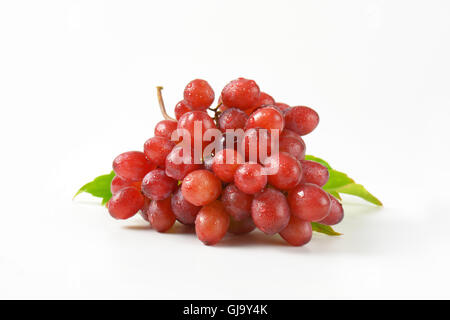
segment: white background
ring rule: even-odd
[[[0,1],[0,128],[2,148],[0,159],[0,298],[255,298],[449,298],[450,238],[449,182],[450,56],[450,5],[449,1],[229,1],[11,1]],[[205,246],[179,225],[166,235],[149,229],[138,217],[125,222],[113,220],[96,199],[84,195],[72,202],[72,196],[82,184],[110,170],[112,159],[121,152],[141,149],[145,140],[153,135],[153,127],[160,119],[154,87],[163,84],[166,103],[171,109],[182,96],[183,85],[195,78],[206,78],[218,93],[228,81],[241,76],[255,79],[262,89],[284,103],[309,105],[318,111],[322,119],[316,131],[305,137],[308,153],[326,158],[333,167],[348,173],[382,200],[386,206],[380,209],[353,198],[345,198],[346,219],[335,228],[345,235],[339,238],[315,235],[311,243],[300,248],[286,246],[278,236],[270,238],[256,232],[241,238],[227,238],[214,248]]]

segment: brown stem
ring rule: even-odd
[[[169,120],[175,120],[175,119],[169,116],[166,111],[163,98],[162,96],[162,92],[163,88],[162,86],[158,86],[156,87],[157,91],[158,101],[159,102],[160,110],[164,118],[164,119]]]

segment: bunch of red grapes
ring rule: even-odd
[[[313,131],[319,123],[319,115],[312,109],[305,106],[290,106],[276,101],[269,95],[261,91],[255,81],[239,77],[227,84],[221,92],[217,108],[210,108],[215,99],[215,93],[207,81],[199,79],[191,81],[184,90],[184,99],[175,106],[176,120],[162,120],[155,127],[154,136],[145,142],[143,151],[133,151],[122,153],[113,160],[113,168],[116,175],[111,184],[112,197],[107,204],[110,215],[117,219],[127,219],[138,213],[159,232],[166,232],[178,221],[183,224],[195,226],[197,236],[205,245],[215,245],[228,233],[238,235],[250,233],[256,228],[269,235],[279,234],[291,245],[300,246],[309,242],[312,236],[312,222],[328,225],[335,225],[343,219],[343,207],[337,199],[322,189],[329,179],[328,168],[316,162],[305,160],[305,143],[301,137]],[[178,129],[188,130],[193,141],[198,140],[205,144],[204,137],[194,137],[194,124],[200,122],[203,132],[213,128],[222,130],[222,148],[194,162],[194,153],[185,155],[180,142],[172,140],[172,133]],[[258,140],[258,146],[264,145],[268,148],[266,157],[258,156],[257,161],[248,161],[250,138]],[[244,138],[228,143],[227,129],[243,129]],[[270,148],[274,129],[279,133],[279,151],[276,155]],[[276,174],[265,175],[263,168],[278,167]],[[208,110],[214,112],[213,118],[208,114]],[[225,157],[234,161],[224,161]]]

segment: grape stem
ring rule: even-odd
[[[168,115],[165,106],[164,101],[162,95],[163,86],[158,86],[156,87],[157,91],[158,100],[159,104],[161,113],[166,120],[175,120],[175,119]]]

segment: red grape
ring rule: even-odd
[[[286,110],[285,115],[285,124],[286,128],[291,130],[302,136],[307,134],[313,131],[317,126],[319,122],[319,116],[316,111],[308,107],[304,106],[297,106]]]
[[[156,126],[155,125],[154,134],[156,136],[158,136],[171,140],[172,134],[177,128],[177,121],[171,120],[163,120],[159,122],[158,122]]]
[[[264,92],[260,92],[259,98],[258,99],[257,106],[260,107],[268,105],[274,105],[275,103],[275,99],[274,101],[273,97],[268,94]]]
[[[329,178],[329,172],[327,168],[318,162],[306,160],[301,160],[300,162],[303,170],[303,174],[302,183],[311,183],[317,185],[321,187],[325,185]]]
[[[187,113],[188,112],[193,111],[192,107],[184,100],[180,100],[176,105],[174,110],[176,119],[179,120],[183,114]]]
[[[189,224],[194,224],[196,216],[197,216],[198,212],[201,208],[200,206],[195,206],[189,202],[184,198],[180,187],[174,193],[171,199],[171,205],[173,212],[177,219],[179,221],[184,224],[191,225]]]
[[[144,198],[140,191],[133,187],[126,187],[115,193],[108,202],[107,206],[110,214],[116,219],[127,219],[135,215],[144,205]]]
[[[251,214],[251,204],[254,197],[241,191],[233,184],[229,184],[223,190],[221,199],[227,213],[233,218],[237,221],[240,221],[249,218]]]
[[[175,189],[177,185],[177,181],[171,178],[166,175],[164,169],[156,169],[151,171],[143,178],[142,183],[141,190],[145,196],[153,200],[162,200],[170,196],[170,195]]]
[[[276,108],[268,106],[268,107],[259,108],[250,115],[246,123],[245,128],[246,130],[252,128],[264,128],[268,130],[277,130],[281,133],[284,127],[284,120],[283,116]]]
[[[311,240],[312,236],[312,227],[310,222],[301,220],[293,215],[291,215],[289,223],[286,228],[283,229],[280,233],[281,237],[293,246],[301,246],[307,244]]]
[[[171,228],[176,221],[176,217],[172,211],[170,197],[162,200],[152,200],[149,206],[148,211],[148,217],[151,224],[153,228],[159,232],[165,232]]]
[[[251,217],[249,217],[245,219],[240,221],[236,220],[231,216],[230,217],[230,224],[228,230],[229,233],[236,235],[241,235],[246,234],[251,232],[255,229],[255,225]]]
[[[209,245],[214,245],[218,243],[225,235],[229,227],[230,219],[228,215],[225,211],[225,209],[220,201],[215,201],[211,203],[202,207],[198,214],[196,218],[195,224],[195,228],[197,236],[204,244]]]
[[[144,196],[144,204],[140,211],[139,212],[141,216],[145,221],[149,222],[148,215],[148,208],[152,200]]]
[[[156,166],[152,162],[148,160],[143,152],[135,151],[130,151],[121,154],[114,159],[113,164],[113,169],[116,174],[117,175],[126,180],[136,181],[140,181],[149,171],[153,170]]]
[[[224,149],[217,152],[213,160],[212,169],[215,175],[220,179],[225,182],[232,182],[234,178],[234,174],[237,169],[243,162],[242,156],[236,151],[232,149]]]
[[[303,220],[309,221],[313,221],[313,222],[322,220],[329,214],[330,208],[330,197],[326,192],[316,185],[307,183],[305,184],[300,184],[289,191],[288,197],[288,201],[292,214]]]
[[[213,90],[207,81],[199,79],[196,79],[188,83],[184,90],[184,100],[191,106],[193,110],[204,110],[208,108],[214,101],[215,95]]]
[[[234,182],[237,188],[238,188],[243,192],[249,194],[254,194],[262,190],[266,186],[267,182],[267,176],[263,174],[263,168],[260,164],[252,163],[246,163],[239,166],[235,173],[234,178]]]
[[[166,158],[165,163],[165,169],[166,175],[172,178],[177,180],[181,180],[189,173],[195,170],[198,170],[202,168],[202,163],[194,163],[194,153],[192,150],[190,155],[186,152],[185,156],[183,146],[175,146]]]
[[[299,135],[293,131],[285,128],[281,133],[279,136],[281,140],[281,138],[290,137],[295,138],[295,139],[303,141],[303,140],[300,135]]]
[[[329,215],[323,219],[319,221],[319,223],[327,225],[335,225],[339,223],[343,220],[344,215],[344,211],[342,205],[334,196],[330,195],[329,194],[331,201],[331,205]]]
[[[147,158],[153,163],[159,167],[165,167],[165,161],[167,156],[171,151],[175,145],[175,143],[169,139],[158,136],[156,136],[147,140],[144,145],[144,152]]]
[[[252,218],[257,228],[267,234],[272,235],[279,232],[285,228],[289,222],[290,214],[288,203],[285,196],[279,191],[271,188],[267,188],[255,195],[251,207],[251,212]]]
[[[184,198],[192,204],[198,206],[203,206],[212,202],[217,199],[220,195],[222,187],[220,180],[211,172],[207,170],[197,170],[188,174],[183,180],[181,189]]]
[[[265,167],[272,169],[275,174],[268,174],[268,183],[277,188],[281,190],[287,190],[291,189],[297,185],[300,181],[302,176],[302,169],[297,160],[290,155],[284,152],[280,152],[277,158],[276,154],[265,159],[264,163]]]
[[[178,129],[183,129],[187,131],[190,135],[192,147],[195,142],[203,142],[203,135],[208,129],[217,128],[213,120],[206,112],[200,111],[192,111],[186,113],[179,119],[178,124]],[[197,136],[194,136],[194,130],[196,121],[200,122],[201,133],[199,132]]]
[[[306,150],[306,146],[303,140],[299,135],[300,140],[292,136],[285,136],[281,135],[279,142],[279,151],[288,153],[292,156],[298,160],[303,160],[305,156]]]
[[[118,176],[116,176],[112,179],[111,186],[111,193],[113,194],[117,192],[126,187],[134,187],[140,191],[141,181],[132,181],[126,180]]]
[[[241,110],[237,108],[231,108],[226,110],[220,115],[219,120],[219,128],[224,132],[228,129],[243,129],[248,118],[247,114]]]
[[[248,109],[254,106],[258,101],[260,93],[260,90],[258,86],[255,81],[242,78],[237,79],[232,81],[226,85],[222,91],[221,97],[222,97],[223,104],[229,107],[234,107],[238,108],[242,110]]]

